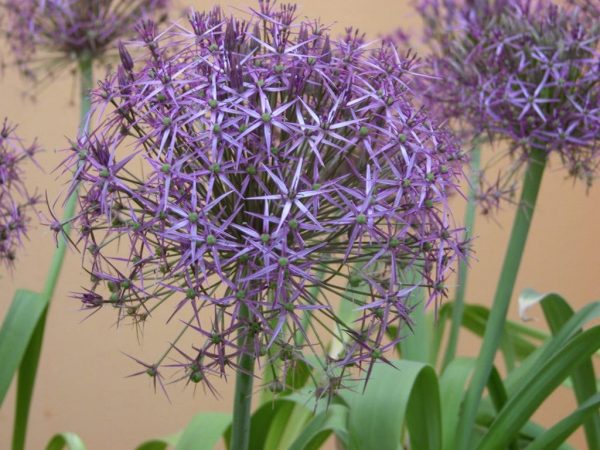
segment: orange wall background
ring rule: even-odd
[[[87,278],[80,267],[80,256],[70,252],[50,312],[31,416],[28,450],[41,449],[56,431],[74,431],[81,435],[90,450],[132,449],[143,440],[176,432],[198,411],[230,411],[233,383],[216,382],[221,398],[177,384],[169,387],[170,403],[161,392],[154,394],[150,378],[127,378],[137,367],[124,353],[150,360],[167,344],[170,337],[159,318],[149,320],[140,340],[130,326],[115,327],[115,315],[107,308],[86,321],[77,301],[68,295],[86,285]],[[517,285],[517,293],[526,287],[562,293],[576,309],[600,296],[600,190],[596,185],[587,193],[584,187],[567,179],[557,160],[552,160],[546,174]],[[67,146],[66,137],[74,137],[78,121],[78,108],[74,104],[77,85],[68,72],[37,93],[36,103],[25,99],[22,92],[31,92],[31,86],[21,80],[14,69],[8,68],[0,84],[0,118],[6,116],[20,124],[19,132],[27,141],[36,136],[47,151],[37,158],[45,173],[31,167],[27,174],[30,184],[53,200],[63,188],[65,180],[57,179],[58,173],[51,173],[63,158],[58,150]],[[407,30],[418,31],[421,25],[408,0],[304,0],[299,2],[301,15],[321,18],[332,25],[334,34],[340,33],[348,25],[357,26],[373,38],[392,32],[400,26]],[[489,304],[494,291],[514,211],[507,206],[494,218],[477,217],[475,252],[467,295],[468,301]],[[4,271],[0,280],[0,319],[4,317],[14,291],[18,287],[41,290],[54,246],[52,232],[38,224],[31,232],[29,241],[21,252],[13,275]],[[564,388],[548,402],[536,416],[545,424],[551,424],[573,408],[572,394]],[[14,399],[14,385],[0,413],[0,448],[9,448]],[[459,354],[476,355],[478,340],[467,336],[462,338]],[[230,1],[220,3],[224,9],[243,8],[256,4],[251,0]],[[570,441],[579,448],[586,448],[580,432]],[[208,2],[192,1],[188,4],[201,9],[211,6]],[[542,328],[544,319],[538,309],[531,313]],[[510,312],[512,319],[517,318],[516,294]],[[461,221],[463,205],[457,201],[456,216]]]

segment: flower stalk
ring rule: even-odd
[[[250,424],[254,366],[253,347],[253,341],[251,333],[245,333],[241,330],[238,341],[241,351],[239,359],[239,369],[236,375],[236,381],[234,399],[234,406],[232,428],[232,450],[249,450]],[[250,315],[247,305],[243,304],[240,307],[240,320],[250,320]]]
[[[19,370],[18,384],[34,386],[37,372],[49,306],[55,291],[64,263],[67,245],[67,241],[71,226],[71,222],[75,214],[78,196],[77,189],[74,189],[65,205],[62,231],[57,238],[57,247],[54,253],[42,295],[48,305],[40,318],[26,352],[31,355],[30,363],[26,374]],[[23,450],[25,446],[28,419],[33,389],[18,389],[19,395],[16,402],[12,446],[12,450]],[[93,82],[92,58],[86,54],[81,56],[79,60],[80,80],[80,130],[84,133],[86,125],[86,118],[90,109],[91,100],[89,95]]]
[[[469,388],[466,394],[457,434],[457,442],[455,448],[468,448],[477,412],[483,391],[487,383],[493,366],[496,353],[501,342],[508,309],[513,292],[529,231],[547,159],[546,150],[535,148],[530,151],[530,158],[524,179],[524,183],[510,238],[499,281],[486,328],[481,349]]]
[[[67,236],[69,235],[71,227],[71,222],[75,214],[78,196],[78,190],[74,189],[66,202],[63,215],[62,228],[62,235],[58,239],[58,244],[56,249],[50,266],[50,270],[42,293],[44,297],[50,300],[54,293],[56,286],[64,261],[67,245]],[[86,119],[89,112],[91,103],[90,92],[93,86],[93,63],[92,59],[89,55],[85,54],[79,58],[80,84],[80,133],[86,132]]]
[[[469,268],[468,262],[465,258],[459,261],[458,270],[458,285],[455,299],[452,310],[452,319],[449,337],[442,367],[445,368],[454,359],[458,343],[459,334],[465,309],[465,299],[467,279]],[[476,137],[473,141],[473,147],[471,153],[471,158],[469,184],[469,189],[464,221],[465,232],[463,241],[467,242],[473,237],[473,233],[477,203],[477,186],[480,174],[481,156],[481,144]]]

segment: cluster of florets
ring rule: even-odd
[[[28,215],[32,208],[38,201],[37,197],[28,193],[23,181],[23,162],[33,157],[38,150],[36,143],[26,147],[15,132],[16,126],[12,125],[5,119],[0,128],[0,261],[11,267],[15,261],[17,249],[21,246],[27,230],[29,220]]]
[[[417,289],[426,289],[432,302],[445,294],[444,280],[463,245],[452,223],[446,197],[455,189],[460,170],[460,153],[448,132],[431,123],[425,113],[411,106],[412,61],[401,56],[389,41],[369,47],[360,34],[349,29],[345,38],[332,41],[319,21],[295,21],[295,6],[286,5],[276,10],[270,2],[260,2],[261,10],[252,12],[246,22],[223,16],[219,9],[190,15],[191,30],[178,25],[159,34],[151,21],[142,26],[139,45],[148,49],[146,58],[134,63],[126,48],[121,47],[122,65],[94,92],[94,116],[100,126],[76,144],[66,164],[83,191],[78,222],[92,287],[77,296],[88,309],[111,304],[120,316],[142,323],[162,304],[169,303],[183,330],[170,347],[181,359],[182,378],[196,383],[235,365],[240,352],[284,365],[284,372],[308,352],[322,356],[330,341],[324,333],[336,334],[345,344],[330,362],[335,368],[371,364],[408,332],[411,308],[406,299]],[[335,303],[340,299],[356,308],[357,320],[346,322],[336,314]],[[169,350],[157,362],[147,365],[148,373],[157,378]],[[180,340],[186,330],[198,332],[189,351]],[[390,325],[396,326],[398,334],[386,337]],[[240,338],[253,344],[240,348]]]
[[[84,55],[93,59],[100,58],[115,45],[118,40],[131,35],[134,27],[144,16],[163,12],[170,0],[133,0],[129,1],[111,0],[0,0],[0,16],[4,15],[6,22],[3,27],[3,31],[15,56],[16,64],[26,75],[35,76],[39,65],[44,67],[44,72],[57,70]]]
[[[570,175],[591,184],[598,166],[600,127],[600,61],[598,48],[600,36],[600,4],[573,2],[565,7],[559,7],[546,0],[501,0],[487,1],[421,0],[420,11],[426,22],[427,37],[432,45],[434,71],[440,81],[430,84],[429,96],[438,113],[449,119],[457,119],[474,134],[486,132],[492,137],[506,141],[515,157],[515,168],[519,168],[527,158],[530,149],[539,148],[558,154]]]

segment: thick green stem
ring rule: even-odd
[[[464,401],[457,434],[457,442],[454,448],[469,450],[474,425],[481,398],[494,364],[495,356],[502,339],[508,310],[529,230],[547,158],[546,151],[538,149],[532,149],[530,155],[530,160],[525,174],[523,187],[500,277],[484,335],[482,346],[473,375]]]
[[[251,335],[242,333],[237,341],[242,351],[238,362],[239,366],[236,378],[236,382],[234,398],[234,406],[232,428],[232,437],[230,450],[249,450],[250,427],[254,364],[255,363],[254,356],[253,340]],[[250,315],[247,307],[243,304],[240,309],[240,320],[248,320]]]
[[[465,257],[459,262],[458,275],[458,285],[455,300],[453,304],[451,326],[447,346],[442,365],[444,369],[455,357],[465,306],[464,302],[466,290],[468,271],[469,267]],[[471,161],[469,183],[469,192],[464,221],[465,227],[464,237],[466,241],[472,238],[475,220],[476,206],[477,187],[479,180],[481,153],[480,145],[476,137],[471,154]]]
[[[28,367],[26,371],[19,370],[17,382],[17,398],[15,406],[15,418],[13,430],[12,450],[23,450],[25,446],[28,418],[42,345],[49,304],[54,294],[64,261],[67,247],[67,240],[65,236],[70,233],[71,221],[75,214],[78,198],[77,189],[70,196],[66,202],[63,214],[63,235],[58,235],[58,244],[53,256],[42,294],[47,301],[46,309],[41,316],[27,350]],[[87,55],[81,55],[79,59],[80,81],[80,132],[84,132],[86,127],[86,118],[91,106],[90,91],[93,87],[92,58]]]

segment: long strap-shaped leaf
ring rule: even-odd
[[[525,438],[525,436],[529,437],[530,444],[534,441],[542,436],[543,434],[548,432],[548,430],[542,426],[534,422],[530,421],[521,429],[521,433]],[[564,442],[554,447],[555,450],[578,450],[571,446],[567,443]]]
[[[458,358],[451,361],[446,367],[440,379],[440,391],[442,407],[441,414],[442,414],[443,432],[442,438],[443,446],[443,450],[454,450],[455,435],[459,419],[460,406],[464,397],[465,389],[466,384],[473,370],[475,363],[475,359]]]
[[[0,330],[0,405],[1,405],[9,388],[14,375],[20,365],[35,329],[46,307],[47,303],[39,294],[25,290],[17,290]]]
[[[193,417],[193,418],[182,432],[174,436],[150,440],[137,447],[137,450],[165,450],[173,446],[175,450],[213,450],[223,435],[227,428],[231,423],[231,415],[222,413],[200,413]]]
[[[532,370],[531,374],[505,405],[492,424],[479,446],[479,450],[494,450],[506,447],[541,404],[565,378],[569,376],[578,365],[593,354],[600,346],[600,326],[597,326],[575,336],[562,348],[560,352],[555,354],[543,364],[536,365]]]
[[[514,349],[516,357],[521,360],[530,355],[536,348],[538,343],[549,337],[549,334],[521,324],[513,321],[506,320],[503,341],[505,347],[509,346]],[[490,312],[489,308],[482,305],[469,304],[465,306],[463,318],[463,326],[481,338],[484,334]]]
[[[76,434],[67,432],[54,435],[47,445],[45,450],[87,450],[81,438]]]
[[[441,419],[439,389],[436,373],[431,366],[417,362],[402,360],[393,363],[395,367],[381,363],[376,365],[364,392],[356,391],[347,391],[342,394],[349,407],[348,426],[349,437],[348,450],[382,449],[393,450],[401,447],[400,439],[403,426],[407,426],[410,438],[411,448],[422,450],[437,450],[441,448]]]
[[[334,404],[322,412],[316,415],[306,426],[301,433],[287,450],[317,450],[333,432],[342,443],[346,444],[348,440],[348,432],[346,428],[347,422],[348,410],[347,406]]]
[[[426,314],[426,309],[425,288],[420,288],[413,291],[408,300],[408,305],[414,309],[411,315],[413,323],[411,331],[407,329],[406,336],[399,343],[401,358],[405,359],[427,363],[433,359],[430,355],[431,349],[430,340],[432,336],[434,318],[430,315]],[[408,274],[408,283],[419,285],[421,276],[415,271]]]
[[[15,408],[15,415],[13,429],[13,449],[24,449],[27,432],[29,415],[34,389],[36,375],[41,354],[46,318],[48,311],[48,307],[46,303],[46,307],[40,316],[19,367],[17,377],[17,390]]]
[[[543,309],[544,315],[553,335],[557,335],[570,318],[574,316],[574,311],[566,301],[560,295],[553,293],[540,294],[532,290],[526,290],[521,295],[519,299],[520,306],[527,307],[533,304],[540,303]],[[590,358],[575,369],[571,377],[573,388],[578,404],[581,405],[597,393],[596,381],[596,377],[593,364]],[[589,413],[588,419],[584,424],[584,429],[589,450],[600,450],[600,415],[597,410]]]
[[[538,365],[545,361],[560,350],[574,335],[581,331],[582,327],[596,318],[600,317],[600,302],[595,302],[586,305],[572,316],[568,320],[552,338],[547,340],[518,367],[507,376],[505,384],[510,397],[517,390],[521,388],[524,378],[531,374],[534,366]]]
[[[66,433],[55,434],[46,446],[46,450],[86,450],[85,445],[79,436],[74,433]]]
[[[600,394],[597,394],[586,401],[582,403],[576,411],[556,424],[532,442],[525,450],[552,450],[556,449],[583,423],[587,421],[593,414],[597,412],[600,407]]]
[[[278,431],[273,429],[274,426],[285,425],[286,421],[290,420],[298,416],[290,415],[290,408],[296,407],[309,413],[318,413],[322,411],[325,405],[316,403],[316,397],[312,391],[305,388],[288,395],[284,396],[265,403],[255,410],[251,418],[250,431],[250,438],[249,445],[251,449],[262,450],[267,450],[280,449],[284,440],[272,439],[273,433],[278,433]],[[230,427],[224,431],[223,435],[227,448],[230,448],[231,432]],[[308,416],[303,416],[302,420],[308,419]],[[291,430],[287,426],[285,430]],[[297,430],[290,433],[298,433]]]
[[[461,406],[465,393],[465,386],[475,367],[476,360],[471,358],[455,358],[445,369],[440,379],[440,386],[442,425],[442,450],[454,450],[454,445],[460,413]],[[482,403],[482,413],[477,422],[481,419],[485,422],[481,427],[486,427],[492,423],[495,413],[502,409],[507,400],[507,394],[497,368],[493,366],[487,386],[490,397],[489,401],[490,407],[484,408],[489,402]]]

